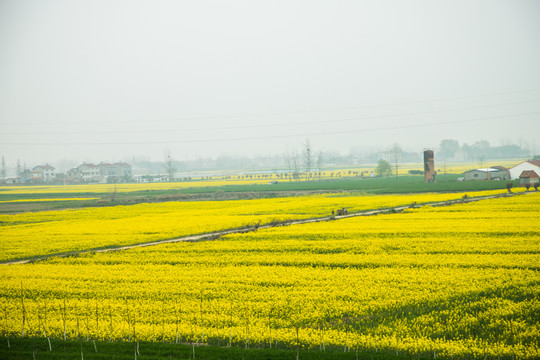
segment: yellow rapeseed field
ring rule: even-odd
[[[5,314],[1,327],[5,336],[50,336],[73,339],[100,339],[198,342],[223,345],[289,347],[360,351],[366,356],[376,351],[390,351],[415,357],[539,359],[540,355],[540,232],[538,226],[540,192],[444,207],[426,207],[399,213],[266,229],[251,233],[230,235],[208,242],[166,244],[111,253],[89,253],[70,258],[54,259],[30,264],[1,266],[0,307]],[[325,204],[331,197],[303,198],[296,211],[305,205],[305,214],[312,212],[308,205]],[[288,199],[272,200],[289,210]],[[72,218],[70,224],[86,223],[86,218]],[[260,214],[271,212],[270,200]],[[231,208],[231,213],[242,214],[240,206]],[[245,202],[246,213],[253,211]],[[412,200],[405,196],[401,204]]]
[[[10,200],[0,201],[0,205],[2,203],[11,203],[32,202],[48,202],[63,201],[61,202],[68,201],[80,201],[97,200],[101,198],[90,197],[86,197],[82,198],[77,197],[79,198],[56,198],[34,199],[20,199]]]
[[[211,180],[187,182],[130,183],[112,184],[91,184],[69,185],[40,185],[4,188],[0,189],[0,194],[51,194],[92,193],[108,193],[113,191],[120,192],[128,192],[158,190],[169,190],[190,188],[197,187],[208,187],[230,185],[263,184],[268,183],[268,180],[227,180],[219,179],[217,180]]]
[[[12,215],[0,215],[0,261],[33,257],[59,253],[142,243],[247,226],[257,224],[330,215],[332,210],[345,206],[351,212],[410,204],[460,199],[464,193],[450,193],[446,194],[420,194],[369,196],[347,195],[323,195],[253,200],[182,202],[148,203],[126,206],[118,206],[24,213]],[[502,193],[503,189],[494,191],[468,192],[468,197]]]
[[[38,185],[19,187],[0,187],[0,194],[12,195],[21,194],[46,194],[95,193],[126,192],[161,190],[178,190],[199,187],[216,187],[228,185],[257,185],[266,184],[270,181],[277,180],[288,183],[291,179],[280,173],[270,173],[266,174],[256,174],[217,176],[210,176],[194,178],[190,181],[174,182],[138,183],[114,184],[98,184],[60,185]],[[355,168],[327,170],[311,173],[312,178],[329,179],[358,176],[362,173],[367,176],[375,171],[375,165],[363,165]],[[442,174],[446,173],[459,174],[479,166],[481,164],[465,163],[438,163],[436,171]],[[423,164],[399,164],[397,172],[401,175],[408,175],[408,170],[423,170]],[[494,165],[498,165],[510,167],[516,165],[520,159],[497,161]],[[297,181],[303,181],[307,179],[304,172]]]

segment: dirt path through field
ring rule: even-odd
[[[437,202],[421,204],[413,204],[381,209],[366,211],[344,215],[327,216],[307,219],[293,220],[280,223],[257,226],[246,228],[225,230],[164,240],[160,240],[152,242],[101,249],[95,249],[76,251],[65,253],[53,254],[36,258],[2,262],[0,265],[8,265],[23,264],[40,261],[53,258],[69,257],[92,252],[97,253],[101,253],[115,251],[119,251],[168,243],[210,241],[225,235],[239,233],[243,233],[280,226],[285,226],[335,220],[343,219],[360,216],[369,216],[381,214],[399,213],[408,208],[419,208],[425,206],[448,206],[458,204],[483,200],[525,194],[523,193],[506,193],[502,194]]]

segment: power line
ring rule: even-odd
[[[355,117],[341,119],[312,121],[294,122],[250,125],[229,126],[219,127],[212,127],[212,130],[229,130],[255,128],[270,128],[284,126],[309,125],[331,123],[333,124],[351,121],[383,119],[389,118],[436,114],[466,110],[470,110],[521,104],[539,102],[540,98],[532,100],[504,103],[463,107],[439,110],[405,113],[398,113],[382,115]],[[181,129],[175,130],[171,129],[163,130],[133,130],[131,131],[121,130],[122,134],[152,133],[157,134],[179,132],[185,132],[208,131],[208,129]],[[112,134],[112,131],[108,130],[106,131],[85,131],[85,134],[99,135],[100,134]],[[33,133],[25,132],[4,132],[4,135],[28,135]],[[80,133],[80,131],[74,132],[61,132],[55,131],[54,134],[71,135]],[[37,134],[43,134],[43,130]]]
[[[268,117],[285,115],[304,114],[331,112],[346,110],[368,109],[375,108],[382,108],[396,106],[419,104],[443,102],[447,101],[480,98],[495,96],[517,94],[539,92],[540,88],[524,90],[465,96],[414,101],[368,105],[352,107],[326,108],[314,110],[286,111],[263,113],[242,114],[232,115],[183,117],[167,119],[149,120],[123,120],[113,121],[117,124],[132,123],[151,123],[185,121],[210,120],[219,120],[236,119],[262,117]],[[58,122],[46,123],[49,125],[57,125],[70,124],[69,120],[62,122]],[[29,122],[17,122],[21,125],[40,125],[43,123]],[[196,131],[188,129],[184,131]],[[106,121],[107,125],[111,121]],[[96,124],[96,121],[91,122]]]
[[[82,142],[62,143],[58,142],[50,143],[40,143],[4,142],[3,145],[11,145],[28,146],[32,145],[43,146],[89,145],[137,145],[160,144],[186,144],[199,143],[218,142],[245,141],[262,140],[288,138],[307,137],[325,135],[335,135],[367,132],[372,132],[404,129],[436,126],[462,123],[466,123],[490,120],[527,116],[540,114],[540,111],[534,112],[476,118],[460,120],[444,121],[439,122],[393,126],[380,127],[357,129],[352,129],[341,131],[331,131],[284,135],[273,135],[253,137],[220,138],[189,140],[146,141],[128,142]]]

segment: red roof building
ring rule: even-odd
[[[520,185],[533,185],[539,183],[540,179],[539,175],[534,171],[532,170],[526,170],[528,171],[523,171],[520,176]]]
[[[55,173],[55,168],[48,164],[44,164],[46,165],[41,165],[35,166],[32,170],[32,175],[33,173],[32,179],[37,182],[47,182],[54,181],[56,176]]]

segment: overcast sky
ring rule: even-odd
[[[398,142],[405,150],[420,151],[427,147],[437,147],[442,139],[452,138],[469,144],[483,138],[493,144],[518,143],[540,152],[540,1],[431,1],[294,1],[198,1],[111,1],[1,0],[0,5],[0,152],[10,166],[20,159],[30,166],[70,159],[79,162],[119,161],[133,156],[162,161],[166,150],[177,160],[194,159],[200,156],[276,154],[301,147],[308,138],[315,150],[356,151],[383,150]]]

